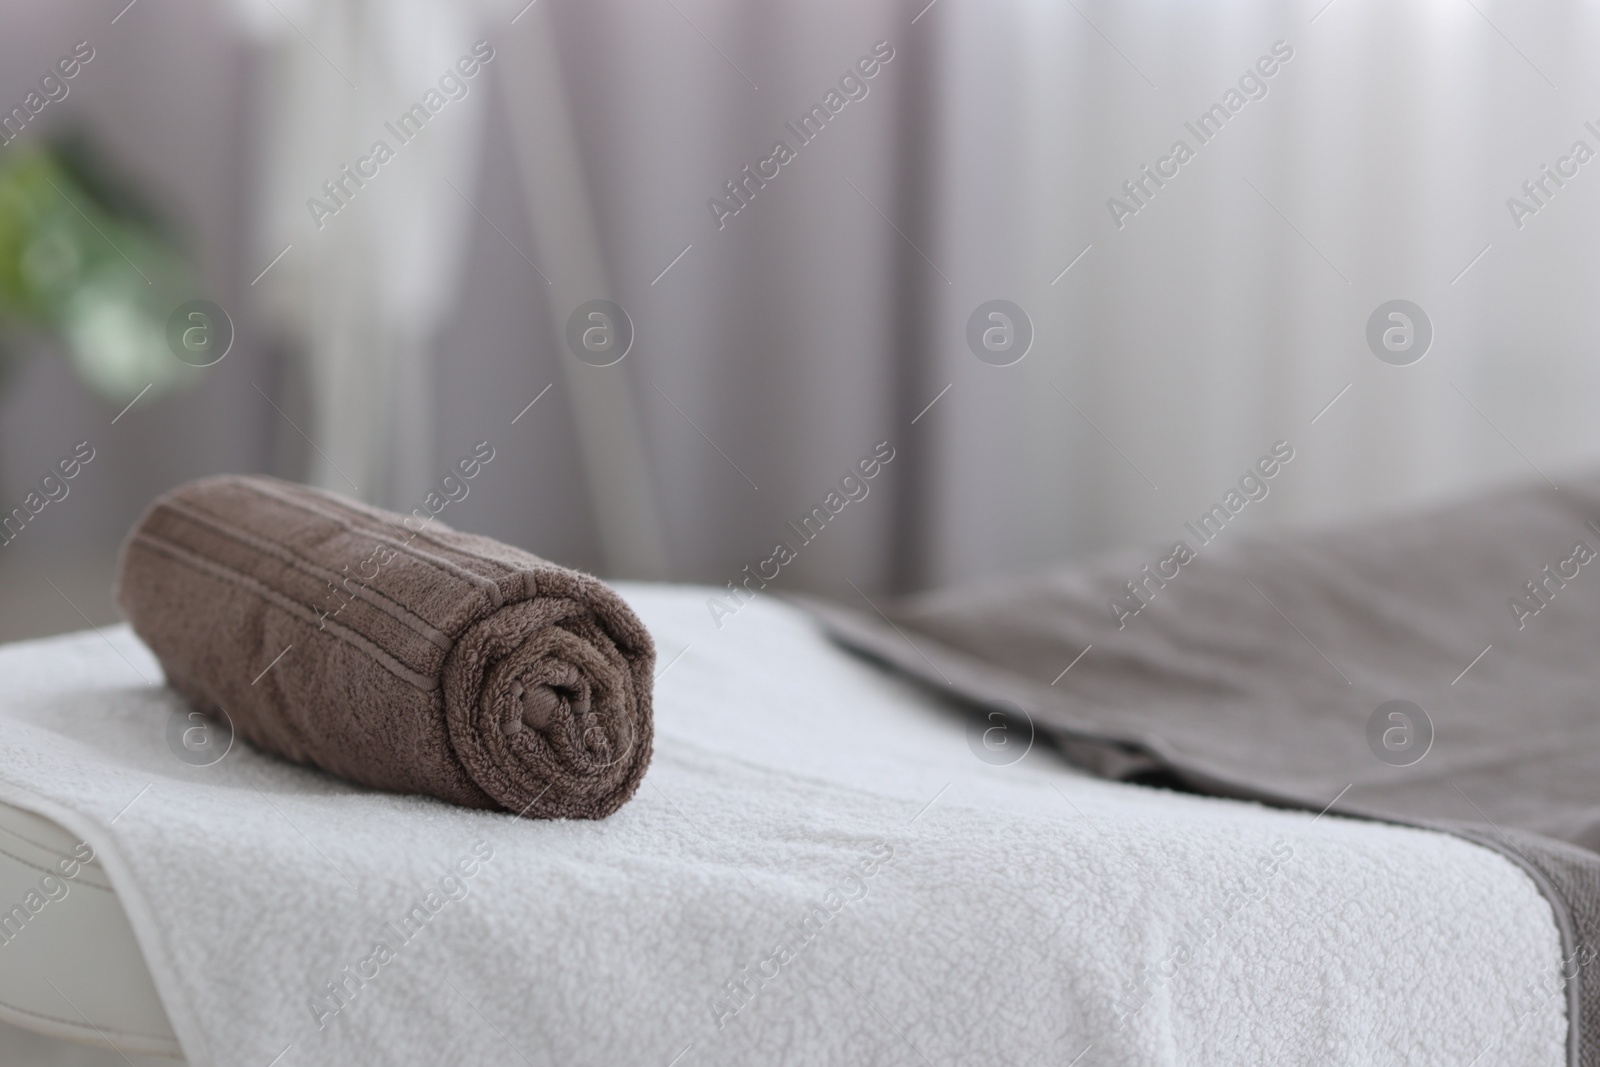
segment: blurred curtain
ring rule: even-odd
[[[789,587],[908,589],[1014,570],[1130,542],[1171,540],[1280,438],[1297,456],[1241,526],[1332,520],[1458,492],[1489,480],[1552,476],[1599,453],[1600,364],[1589,358],[1597,264],[1581,242],[1600,204],[1586,174],[1520,229],[1508,217],[1505,199],[1586,133],[1587,53],[1599,39],[1592,6],[1260,0],[976,4],[970,0],[750,4],[736,0],[540,0],[553,28],[610,292],[635,322],[634,350],[615,368],[577,368],[625,382],[637,405],[672,575],[718,583],[740,580],[882,440],[896,452],[866,499],[848,504],[783,572]],[[408,228],[335,218],[320,237],[338,256],[284,260],[270,275],[299,286],[318,360],[317,440],[331,456],[398,465],[407,390],[426,389],[426,329],[442,312],[459,243],[462,198],[423,173],[390,184]],[[284,98],[280,143],[306,164],[274,186],[274,211],[303,212],[302,200],[393,108],[360,109],[320,57],[283,35],[302,82]],[[1413,367],[1381,364],[1363,340],[1369,314],[1395,297],[1421,304],[1435,327],[1432,351]],[[992,298],[1019,304],[1034,325],[1033,349],[1012,367],[982,363],[965,340],[969,315]],[[1187,129],[1281,41],[1294,53],[1204,146]],[[1106,203],[1182,137],[1196,155],[1119,227]],[[810,140],[794,126],[878,46],[894,53]],[[507,64],[535,61],[513,3],[482,30]],[[360,413],[373,366],[394,368],[399,412]],[[331,40],[361,39],[359,78],[382,78],[387,50],[333,21]],[[414,4],[442,27],[416,37],[454,55],[457,8]],[[451,124],[451,174],[467,174],[469,123]],[[751,180],[781,139],[795,152],[772,178]],[[573,360],[548,330],[529,358]],[[541,270],[563,271],[560,248],[540,250]],[[564,324],[576,293],[550,314]]]
[[[435,478],[433,352],[437,332],[459,296],[456,285],[473,208],[469,201],[479,157],[488,75],[460,79],[466,96],[455,100],[440,91],[439,82],[476,41],[481,5],[453,0],[232,0],[247,25],[267,42],[267,74],[261,90],[257,282],[273,321],[304,354],[310,404],[304,422],[294,422],[307,441],[311,483],[403,510],[416,505]],[[416,133],[400,119],[431,90],[445,105]],[[366,163],[367,178],[348,176],[381,140],[395,153],[392,160]]]
[[[924,527],[936,532],[924,581],[943,582],[1138,540],[1172,540],[1279,438],[1298,450],[1260,514],[1242,516],[1246,530],[1287,523],[1339,521],[1508,479],[1552,479],[1600,454],[1600,366],[1592,357],[1598,261],[1580,250],[1600,202],[1577,178],[1520,230],[1506,201],[1579,139],[1600,146],[1584,125],[1599,11],[1587,4],[1282,2],[1144,3],[940,4],[941,189],[932,257],[959,273],[940,305],[932,358],[956,384],[944,409]],[[987,293],[1011,297],[1035,317],[1037,356],[999,372],[976,363],[959,339],[966,314]],[[1421,362],[1400,368],[1378,361],[1364,340],[1368,316],[1395,297],[1419,303],[1434,323],[1434,346]],[[1107,203],[1182,138],[1197,152],[1119,228]],[[1279,43],[1294,56],[1242,88],[1258,91],[1206,145],[1187,129]]]

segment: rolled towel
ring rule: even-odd
[[[654,645],[643,624],[616,593],[600,581],[499,542],[265,477],[219,476],[184,484],[154,501],[121,549],[116,598],[135,630],[160,659],[170,685],[204,711],[225,712],[237,734],[263,748],[364,785],[539,818],[602,818],[632,797],[651,759]]]

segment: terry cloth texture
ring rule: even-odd
[[[603,818],[630,799],[651,761],[653,640],[630,608],[604,583],[496,541],[403,517],[329,494],[263,477],[221,476],[188,483],[155,500],[124,543],[116,598],[138,634],[160,659],[169,684],[205,712],[224,713],[237,733],[260,747],[369,787],[430,795],[468,807],[497,808],[534,818]]]
[[[1564,934],[1572,1064],[1600,1065],[1600,812],[1600,659],[1600,476],[1564,480],[1559,492],[1543,484],[1505,489],[1436,510],[1340,528],[1125,554],[1088,565],[927,595],[877,613],[813,605],[839,641],[921,680],[1002,714],[1008,703],[1022,709],[1013,726],[1036,726],[1084,766],[1112,778],[1163,783],[1221,796],[1339,812],[1445,829],[1503,853],[1525,869],[1551,900]]]
[[[190,714],[126,626],[0,648],[0,800],[45,814],[92,847],[117,893],[190,1067],[668,1067],[1176,1067],[1252,1065],[1560,1067],[1567,1029],[1553,911],[1525,872],[1498,853],[1449,834],[1099,780],[1074,771],[1041,746],[1008,766],[977,758],[959,711],[838,648],[802,613],[763,595],[718,629],[705,604],[716,588],[619,585],[663,652],[655,700],[657,753],[637,797],[606,821],[534,820],[356,787],[238,743],[217,763],[194,767],[169,749],[167,724]],[[52,902],[0,956],[38,986],[38,1009],[75,1022],[73,973],[104,966],[95,954],[52,950]],[[0,1064],[21,1059],[0,1035]],[[0,909],[20,901],[0,879]]]

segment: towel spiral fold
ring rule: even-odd
[[[495,541],[345,500],[335,495],[262,477],[221,476],[188,483],[155,500],[122,547],[116,598],[139,635],[160,659],[170,684],[204,711],[226,714],[238,735],[265,749],[364,785],[539,818],[602,818],[618,809],[635,791],[651,758],[653,641],[619,594],[600,581]]]

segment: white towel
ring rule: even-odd
[[[191,767],[168,750],[168,718],[184,714],[148,653],[125,628],[0,648],[0,798],[48,815],[93,844],[127,908],[167,1011],[192,1065],[345,1064],[695,1065],[1353,1063],[1560,1065],[1566,1058],[1563,1000],[1536,994],[1561,959],[1552,913],[1527,877],[1498,855],[1443,835],[1099,782],[1069,772],[1040,750],[1011,767],[976,758],[962,717],[832,647],[799,612],[762,598],[716,628],[701,589],[623,588],[659,642],[657,757],[637,798],[605,822],[535,822],[362,790],[238,745],[219,764]],[[292,649],[272,670],[296,670]]]

